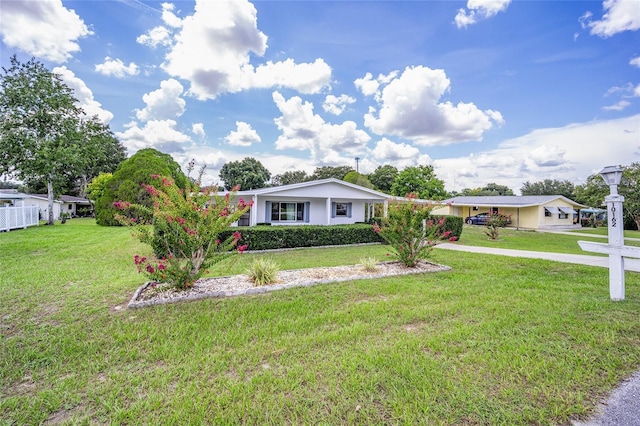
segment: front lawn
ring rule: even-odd
[[[594,253],[582,251],[577,242],[578,240],[606,243],[606,239],[596,236],[592,237],[581,235],[573,235],[544,232],[540,232],[525,230],[517,230],[513,228],[503,228],[499,230],[499,238],[495,240],[488,239],[485,233],[488,227],[473,225],[464,225],[462,234],[460,240],[457,244],[520,250],[526,250],[574,254],[595,255],[599,255]],[[626,240],[625,244],[631,246],[640,246],[640,241]]]
[[[591,228],[583,228],[575,230],[572,232],[580,233],[584,233],[600,235],[608,235],[608,229],[605,225],[605,227]],[[636,230],[624,230],[624,238],[640,238],[640,231]]]
[[[7,424],[70,423],[117,424],[563,424],[574,418],[585,418],[612,389],[640,366],[640,274],[627,273],[626,302],[610,302],[607,269],[540,261],[435,250],[432,260],[453,267],[451,272],[356,281],[280,291],[252,297],[219,299],[133,310],[123,308],[144,277],[134,272],[133,255],[150,253],[122,228],[97,227],[92,220],[74,219],[65,223],[0,234],[0,416]],[[267,254],[285,269],[358,263],[366,255],[386,261],[386,246],[370,246],[297,250]],[[215,270],[215,274],[242,272],[254,254],[246,254],[229,271]]]

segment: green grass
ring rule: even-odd
[[[586,233],[600,235],[608,235],[608,227],[600,227],[596,228],[582,228],[571,232]],[[624,230],[624,238],[640,238],[640,231],[634,230]]]
[[[608,272],[602,269],[543,261],[434,250],[432,260],[453,267],[450,272],[356,281],[280,291],[252,297],[218,299],[132,310],[122,308],[144,279],[134,271],[133,254],[150,254],[122,228],[100,228],[90,220],[73,219],[66,224],[0,233],[0,417],[5,424],[319,424],[566,424],[571,418],[583,418],[593,411],[599,400],[640,366],[640,274],[627,273],[627,301],[611,302],[608,297]],[[364,255],[386,260],[385,245],[299,250],[267,254],[284,269],[358,263]],[[241,273],[256,254],[246,254],[226,272]]]
[[[526,250],[574,254],[598,255],[594,253],[582,251],[577,242],[578,240],[605,243],[607,240],[597,236],[591,237],[580,235],[572,235],[521,230],[517,230],[512,228],[504,228],[500,230],[499,238],[495,240],[488,239],[484,232],[487,228],[483,226],[465,225],[460,240],[456,244],[519,250]],[[625,244],[631,246],[640,246],[640,241],[632,241],[625,241]]]

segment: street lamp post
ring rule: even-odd
[[[620,184],[622,176],[622,169],[616,166],[607,166],[599,173],[610,189],[610,194],[605,199],[607,206],[608,230],[608,243],[611,250],[609,256],[610,296],[612,300],[624,300],[625,296],[625,283],[624,260],[622,253],[622,248],[624,245],[624,238],[623,205],[624,197],[618,194],[618,185]]]

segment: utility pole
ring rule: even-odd
[[[355,157],[356,165],[356,172],[359,173],[359,166],[358,168],[360,158],[359,157]]]

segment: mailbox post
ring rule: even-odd
[[[623,206],[624,197],[618,194],[618,185],[620,184],[622,176],[622,169],[615,166],[604,167],[600,174],[610,189],[610,195],[605,198],[607,206],[608,229],[609,259],[610,296],[612,300],[624,300],[625,296],[625,283],[624,258],[622,254],[624,243],[624,235]]]

